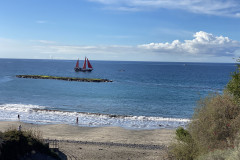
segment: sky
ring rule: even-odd
[[[235,62],[240,55],[240,0],[0,0],[0,58],[54,59],[82,59],[86,56],[91,60],[137,61],[181,62]]]

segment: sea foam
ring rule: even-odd
[[[47,109],[47,107],[35,105],[27,104],[0,104],[0,120],[7,121],[11,121],[18,120],[17,117],[18,113],[20,116],[20,120],[24,122],[39,124],[68,124],[75,125],[92,127],[113,126],[117,126],[129,129],[148,129],[169,128],[176,128],[180,126],[186,126],[190,119],[169,118],[157,117],[135,116],[114,115],[108,114],[93,113],[75,112],[64,111]],[[78,116],[78,124],[76,124],[76,119]]]

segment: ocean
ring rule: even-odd
[[[129,129],[144,129],[175,128],[181,126],[185,126],[194,113],[194,109],[197,105],[197,101],[211,93],[218,92],[222,93],[222,91],[231,78],[231,73],[236,70],[236,65],[232,63],[196,63],[154,62],[138,62],[116,61],[90,61],[94,69],[92,72],[75,72],[73,68],[75,67],[76,61],[70,60],[42,60],[20,59],[0,59],[0,121],[16,121],[19,113],[21,121],[30,123],[43,124],[67,124],[92,127],[113,126],[123,127]],[[53,80],[16,78],[18,74],[44,75],[68,77],[99,78],[108,79],[114,81],[106,83],[80,82]],[[76,125],[76,116],[80,120]],[[79,64],[83,64],[82,60]]]

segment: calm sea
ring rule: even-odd
[[[25,122],[44,124],[60,123],[75,124],[77,116],[80,119],[78,125],[94,127],[97,126],[120,126],[125,128],[136,129],[173,128],[186,125],[193,114],[196,103],[199,99],[204,97],[213,92],[222,92],[222,91],[231,77],[231,72],[235,71],[236,67],[235,64],[217,63],[178,63],[156,62],[127,62],[105,61],[90,61],[95,69],[90,73],[77,72],[73,71],[76,61],[68,60],[35,60],[13,59],[0,59],[0,120],[12,121],[17,120],[17,115],[21,115],[21,120]],[[74,82],[54,80],[28,79],[15,78],[19,74],[45,75],[71,77],[98,78],[105,78],[114,81],[111,83],[102,83]],[[80,65],[84,62],[80,60]]]

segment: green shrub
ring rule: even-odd
[[[197,147],[192,137],[188,131],[181,127],[176,130],[176,138],[177,142],[170,145],[169,157],[170,159],[175,157],[176,158],[179,160],[191,160],[198,156],[198,149],[195,147]]]
[[[191,142],[192,140],[192,138],[189,132],[188,131],[181,127],[179,127],[176,131],[176,136],[177,140],[187,143]]]
[[[199,101],[198,106],[195,111],[193,117],[186,130],[180,128],[176,130],[176,136],[177,142],[171,145],[170,149],[170,153],[177,159],[194,159],[200,155],[203,155],[216,150],[220,150],[227,149],[234,145],[234,141],[238,134],[240,127],[240,108],[232,96],[226,92],[222,95],[218,94],[213,94]]]
[[[228,83],[226,87],[227,91],[234,96],[234,99],[238,102],[236,103],[240,103],[240,65],[238,65],[238,67],[236,71],[232,73],[232,78]]]
[[[222,149],[232,145],[233,144],[240,127],[240,108],[234,101],[232,96],[226,93],[222,95],[216,94],[217,95],[212,95],[200,101],[198,107],[195,112],[192,120],[188,127],[189,131],[193,138],[196,142],[201,153],[205,153],[217,149]]]
[[[238,65],[237,71],[232,74],[232,78],[227,85],[222,95],[218,94],[212,94],[203,99],[200,100],[196,109],[194,113],[193,117],[186,130],[182,128],[176,131],[176,136],[177,142],[170,146],[170,153],[177,159],[196,159],[197,157],[200,159],[240,159],[239,144],[233,150],[231,146],[236,146],[236,139],[240,139],[238,135],[240,128],[240,65]]]
[[[42,153],[58,158],[56,154],[52,152],[51,151],[48,146],[48,145],[45,144],[39,139],[38,134],[34,134],[36,133],[31,130],[29,131],[22,131],[12,130],[8,130],[2,134],[3,143],[2,145],[0,159],[16,160],[25,155],[32,152],[33,151]]]

